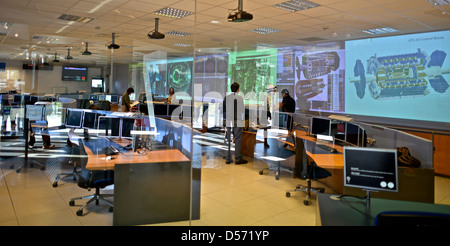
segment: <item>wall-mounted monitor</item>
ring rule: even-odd
[[[384,191],[397,192],[398,188],[397,149],[363,148],[346,146],[343,153],[344,159],[344,186],[359,188],[369,191],[373,190],[378,191]]]
[[[83,116],[83,111],[81,110],[75,110],[69,109],[67,110],[66,125],[67,127],[80,128],[81,128]]]
[[[62,68],[62,80],[65,81],[78,81],[85,82],[87,81],[88,73],[88,68],[86,67],[79,67],[65,66],[63,67]]]

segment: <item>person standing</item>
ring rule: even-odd
[[[227,95],[224,99],[223,104],[223,115],[225,120],[225,124],[227,133],[228,143],[230,147],[231,141],[231,134],[232,132],[234,137],[235,143],[235,164],[245,164],[249,162],[244,159],[241,151],[242,147],[242,137],[243,129],[245,121],[245,110],[244,101],[242,96],[238,94],[240,85],[238,83],[234,82],[230,87],[232,94]],[[227,156],[227,164],[232,162],[230,156]]]
[[[295,108],[296,104],[294,99],[289,95],[289,91],[287,89],[283,89],[281,92],[282,96],[282,101],[280,107],[281,111],[287,113],[286,123],[286,127],[288,131],[288,137],[291,136],[293,137],[292,130],[293,132],[293,115],[290,113],[295,113]],[[293,139],[293,143],[295,143],[295,139]],[[286,148],[287,144],[285,144]]]
[[[122,95],[122,110],[123,112],[127,112],[131,111],[131,103],[130,96],[133,92],[134,94],[134,89],[130,87],[131,88],[128,88],[126,92]]]

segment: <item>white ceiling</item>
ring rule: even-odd
[[[112,60],[118,63],[128,63],[142,60],[142,56],[157,50],[166,52],[171,56],[179,56],[193,53],[194,48],[209,52],[213,52],[255,49],[255,45],[267,44],[276,47],[299,45],[311,43],[366,38],[380,36],[365,33],[361,30],[388,27],[400,30],[392,35],[436,31],[450,29],[450,5],[435,6],[424,0],[310,0],[321,6],[297,12],[290,12],[273,7],[284,0],[243,0],[243,10],[253,15],[253,21],[230,24],[227,20],[228,14],[238,7],[238,0],[72,0],[0,0],[0,23],[8,23],[8,29],[0,28],[0,59],[25,60],[26,54],[32,52],[38,57],[46,57],[50,63],[57,52],[60,62],[106,65]],[[151,13],[165,7],[169,7],[193,12],[193,14],[181,19],[158,16]],[[188,32],[194,34],[186,37],[179,37],[166,34],[165,39],[157,40],[147,38],[147,33],[155,29],[155,18],[159,18],[159,32],[164,33],[175,31]],[[89,23],[72,22],[57,19],[63,14],[93,18]],[[282,31],[269,34],[259,34],[248,31],[259,27],[271,27]],[[110,50],[106,47],[112,41],[112,33],[116,34],[115,43],[120,45],[120,49]],[[88,42],[88,50],[93,53],[90,57],[81,55],[85,48],[84,42]],[[176,47],[175,43],[192,44],[192,47]],[[65,61],[64,57],[68,55],[68,48],[74,59]],[[312,39],[318,41],[305,41],[301,39]],[[220,23],[210,23],[216,20]]]

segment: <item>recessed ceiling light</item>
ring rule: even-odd
[[[221,21],[213,20],[209,22],[212,24],[219,24],[220,22]]]
[[[449,0],[425,0],[428,2],[436,6],[440,6],[449,4],[450,2]]]
[[[192,33],[185,32],[179,31],[174,31],[176,30],[168,32],[167,31],[166,35],[171,35],[181,37],[192,35]]]
[[[159,15],[167,17],[178,18],[182,18],[188,16],[192,14],[192,12],[181,10],[171,8],[167,7],[154,12],[151,14]]]
[[[173,46],[184,47],[189,47],[193,45],[190,44],[178,43],[174,43]]]
[[[267,34],[282,31],[280,30],[267,27],[260,27],[262,28],[258,28],[250,30],[249,31],[261,34]]]
[[[320,6],[319,4],[305,0],[291,0],[293,1],[289,1],[281,3],[272,6],[278,8],[292,12],[295,12],[312,8]]]
[[[58,17],[58,19],[77,22],[83,23],[87,23],[93,20],[92,18],[78,16],[72,15],[62,14],[62,15]]]
[[[379,28],[366,30],[362,30],[363,32],[368,33],[373,35],[389,33],[396,32],[398,32],[398,30],[391,28],[388,27],[384,28]]]

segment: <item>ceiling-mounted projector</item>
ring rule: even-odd
[[[239,11],[232,14],[231,13],[228,17],[228,21],[231,22],[242,22],[249,21],[253,19],[253,15],[244,11]]]
[[[228,19],[229,22],[242,22],[249,21],[253,19],[253,15],[247,12],[243,11],[243,5],[242,1],[244,0],[239,0],[238,4],[238,11],[229,14]]]
[[[90,55],[93,54],[89,51],[88,50],[88,42],[86,42],[86,49],[83,53],[82,51],[82,55]]]
[[[66,57],[67,60],[73,59],[72,55],[71,57],[70,54],[70,47],[68,50],[68,55]]]
[[[148,38],[153,39],[164,39],[165,37],[166,36],[162,33],[158,32],[159,18],[155,18],[155,30],[150,32],[147,34]]]
[[[107,46],[109,50],[110,49],[119,49],[120,47],[119,45],[115,44],[115,33],[112,33],[112,40],[111,44]]]
[[[159,32],[154,31],[152,32],[151,32],[147,34],[148,38],[153,39],[163,39],[165,38],[165,34],[163,34]]]

